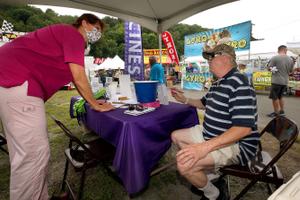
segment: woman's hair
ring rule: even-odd
[[[77,28],[79,28],[81,25],[83,20],[87,21],[89,23],[94,25],[98,23],[101,27],[101,31],[102,33],[105,27],[105,24],[96,16],[92,14],[86,13],[84,14],[83,14],[78,18],[77,19],[72,25]]]

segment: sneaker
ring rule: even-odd
[[[216,199],[219,200],[230,200],[230,196],[229,194],[227,182],[224,178],[221,178],[217,180],[211,182],[219,189],[220,193],[218,198]],[[199,189],[192,185],[190,189],[194,194],[201,196],[200,200],[209,200],[203,193],[203,191]]]
[[[279,113],[280,116],[285,116],[285,113],[282,109]]]
[[[267,116],[272,118],[277,116],[278,114],[275,112],[271,112],[273,113],[267,114]]]
[[[228,185],[226,179],[222,178],[218,179],[214,184],[219,190],[220,191],[219,198],[218,196],[217,200],[230,200],[230,197],[228,189]]]
[[[200,196],[204,196],[204,195],[203,191],[198,189],[198,188],[193,185],[191,185],[190,190],[193,194]]]

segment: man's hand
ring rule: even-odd
[[[192,144],[187,146],[181,150],[176,154],[176,157],[178,165],[180,165],[186,170],[190,169],[191,168],[201,159],[205,158],[209,152],[208,148],[206,147],[205,142],[203,143]]]
[[[172,87],[171,90],[171,95],[178,101],[182,103],[185,103],[187,99],[184,95],[184,92],[181,90],[174,87]]]

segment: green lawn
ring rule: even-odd
[[[60,91],[49,100],[46,104],[46,110],[48,118],[48,127],[51,152],[51,157],[49,169],[49,194],[59,193],[63,172],[65,160],[64,151],[67,148],[68,140],[57,125],[53,122],[49,115],[53,115],[60,120],[73,132],[83,140],[89,136],[83,128],[79,127],[76,119],[70,119],[69,112],[69,102],[71,97],[78,94],[75,89],[72,91]],[[177,173],[175,167],[168,171],[151,178],[148,189],[141,195],[134,200],[165,200],[200,199],[190,193],[186,183]],[[100,166],[88,171],[85,187],[83,200],[113,200],[128,199],[127,195],[123,187],[117,182]],[[299,169],[299,162],[300,140],[299,137],[297,141],[289,151],[279,162],[279,166],[288,181]],[[0,151],[0,200],[9,200],[9,163],[8,156]],[[247,200],[258,199],[267,199],[268,195],[263,184],[256,184],[256,186],[243,198]],[[232,178],[231,188],[234,195],[246,184],[245,180],[237,179]],[[164,163],[170,160],[174,160],[175,153],[173,147],[162,160],[161,163]],[[70,170],[71,183],[79,183],[78,177],[73,170]],[[269,147],[274,146],[270,142]],[[266,141],[269,141],[267,137]]]
[[[66,149],[68,145],[68,139],[50,117],[50,115],[54,115],[58,119],[62,121],[65,125],[82,139],[89,136],[83,128],[79,127],[76,119],[71,119],[69,115],[69,101],[72,96],[78,95],[77,90],[71,91],[58,91],[46,104],[46,109],[48,121],[48,125],[49,139],[51,151],[51,156],[49,170],[49,195],[60,192],[60,188],[63,172],[65,162],[64,149]],[[127,196],[124,188],[109,175],[107,173],[100,165],[99,167],[89,170],[87,175],[85,191],[83,199],[89,200],[106,199],[122,199]],[[1,152],[0,153],[0,200],[5,200],[9,199],[9,163],[8,156]],[[158,190],[162,183],[170,182],[174,182],[174,175],[169,175],[167,173],[162,176],[158,176],[153,179],[153,183]],[[71,170],[70,171],[71,182],[80,183],[76,173]],[[159,181],[160,177],[163,182]]]

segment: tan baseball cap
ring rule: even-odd
[[[209,59],[211,57],[215,57],[213,56],[217,53],[225,53],[232,57],[235,61],[236,57],[235,51],[233,47],[226,44],[219,44],[212,48],[205,48],[203,51],[202,55],[205,59]]]

